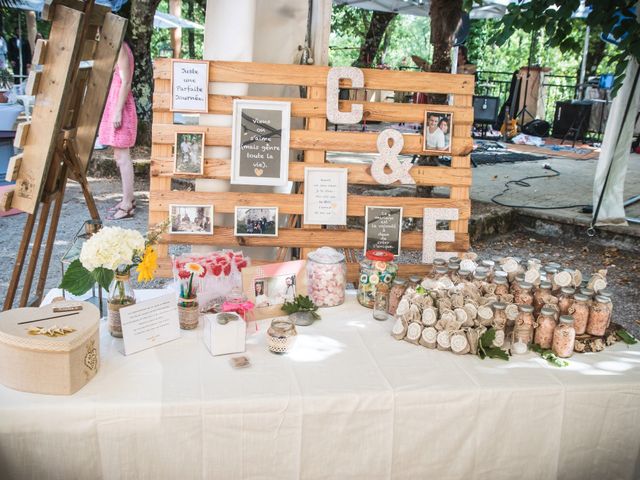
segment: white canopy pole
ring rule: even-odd
[[[590,28],[587,24],[586,28],[582,54],[582,58],[580,74],[580,99],[584,99],[586,89],[584,85],[586,78],[586,65],[588,53],[590,36]]]
[[[636,78],[638,74],[639,66],[634,57],[630,57],[625,74],[624,82],[613,101],[606,126],[601,150],[595,174],[593,191],[594,225],[628,225],[625,218],[624,199],[624,185],[630,153],[630,146],[632,141],[635,119],[640,102],[640,84]],[[636,5],[637,19],[640,19],[640,0]]]

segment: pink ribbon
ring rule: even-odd
[[[246,301],[242,303],[231,302],[225,301],[222,306],[222,312],[234,312],[238,314],[243,317],[247,321],[246,314],[251,312],[254,308],[254,304],[250,301]]]

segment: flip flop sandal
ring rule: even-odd
[[[135,211],[135,207],[132,207],[132,208],[128,210],[120,208],[116,208],[118,209],[111,215],[107,217],[107,220],[114,221],[122,220],[124,219],[133,218],[134,216]],[[119,211],[125,212],[125,215],[119,217],[115,217],[115,214]]]
[[[114,213],[121,208],[118,206],[120,202],[119,202],[109,207],[107,211],[110,213]],[[136,206],[136,202],[135,198],[132,202],[132,208],[135,208]]]

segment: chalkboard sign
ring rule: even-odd
[[[374,207],[366,206],[365,231],[365,244],[364,251],[371,250],[383,250],[391,252],[396,256],[400,254],[402,218],[402,207]]]
[[[232,165],[231,184],[284,186],[288,181],[289,146],[290,130],[290,102],[235,100],[233,112],[232,147]]]
[[[197,112],[208,113],[208,104],[209,62],[174,60],[172,63],[172,74],[171,79],[172,93],[170,110],[181,112]]]

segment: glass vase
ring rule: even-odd
[[[108,307],[108,321],[109,331],[112,336],[122,338],[122,326],[120,316],[120,309],[124,307],[132,305],[136,303],[135,295],[130,280],[130,275],[128,272],[124,274],[116,273],[110,285],[107,301]]]
[[[181,329],[188,330],[194,329],[198,326],[199,320],[199,305],[196,297],[188,298],[180,297],[178,304],[179,320]]]

